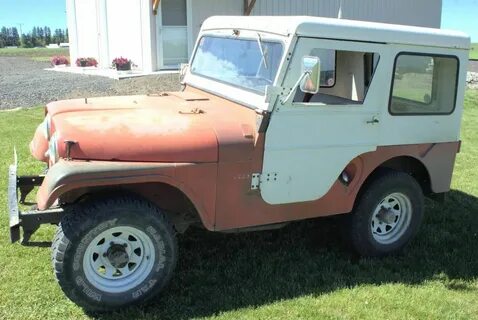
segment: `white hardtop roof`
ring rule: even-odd
[[[390,24],[341,19],[304,16],[214,16],[207,19],[202,26],[202,30],[232,29],[255,30],[287,36],[293,34],[300,36],[372,42],[417,45],[465,49],[469,49],[470,39],[468,35],[458,31]]]

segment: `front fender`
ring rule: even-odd
[[[56,200],[66,193],[73,190],[86,187],[117,186],[144,183],[164,183],[176,188],[185,194],[193,204],[198,212],[206,228],[213,229],[215,212],[215,175],[217,171],[216,164],[212,163],[197,164],[193,163],[149,163],[127,162],[95,161],[73,161],[61,160],[51,167],[37,193],[37,205],[40,210],[45,210],[51,207]],[[205,187],[204,183],[214,183],[214,186]],[[208,176],[207,180],[198,178]]]

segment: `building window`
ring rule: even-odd
[[[427,55],[403,53],[397,56],[395,65],[389,109],[391,114],[397,115],[424,114],[450,114],[454,110],[458,76],[458,61],[457,57]]]

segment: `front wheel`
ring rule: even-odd
[[[405,173],[391,170],[387,170],[380,173],[365,187],[351,215],[347,217],[346,236],[357,253],[363,256],[380,256],[394,253],[401,250],[416,234],[422,221],[424,206],[423,193],[421,187],[413,177]]]
[[[149,202],[133,198],[125,197],[95,202],[78,207],[75,211],[66,215],[62,220],[52,245],[52,260],[55,273],[61,288],[72,301],[86,309],[94,311],[105,311],[142,302],[153,297],[165,286],[171,277],[177,258],[177,246],[174,229],[163,212]]]

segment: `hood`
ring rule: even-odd
[[[47,107],[49,125],[42,124],[30,146],[33,155],[41,161],[47,147],[60,157],[82,160],[130,161],[141,162],[217,162],[221,156],[222,143],[222,158],[238,160],[249,157],[249,152],[253,149],[255,115],[254,111],[214,96],[195,92],[173,92],[148,96],[111,97],[68,100],[50,103]],[[49,133],[45,134],[44,126],[49,128]],[[50,136],[50,142],[44,141],[46,136]]]
[[[84,99],[55,102],[48,106],[48,113],[51,118],[51,129],[54,133],[52,137],[56,142],[59,157],[67,157],[66,142],[71,140],[70,158],[77,159],[150,162],[154,161],[173,162],[216,162],[218,157],[217,137],[213,126],[205,113],[190,111],[195,108],[194,103],[174,96],[131,96],[88,99],[86,105]]]

